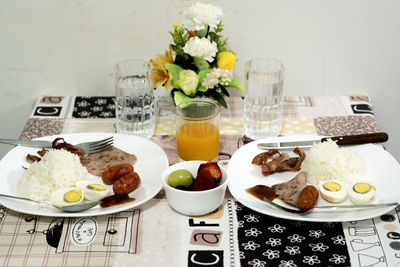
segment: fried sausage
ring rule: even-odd
[[[316,204],[318,200],[319,194],[318,190],[316,187],[309,185],[302,190],[299,196],[297,203],[297,208],[304,210],[308,209],[312,209]]]
[[[110,185],[112,184],[125,175],[131,172],[133,172],[133,165],[129,163],[125,163],[117,165],[111,167],[103,172],[102,177],[103,182],[108,185]]]
[[[115,181],[113,185],[113,189],[114,193],[118,195],[127,194],[129,193],[139,186],[141,182],[139,175],[135,172],[131,172],[127,174],[126,174],[116,181]]]

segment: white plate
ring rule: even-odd
[[[53,207],[26,201],[0,197],[0,203],[9,209],[23,213],[44,216],[73,217],[93,216],[109,214],[118,212],[133,208],[140,205],[153,198],[162,189],[161,176],[162,172],[168,167],[168,160],[166,155],[162,149],[155,143],[147,139],[131,135],[114,134],[106,133],[79,133],[44,137],[38,139],[52,141],[57,137],[63,137],[66,142],[73,144],[89,141],[99,140],[110,136],[114,136],[114,146],[126,152],[134,154],[138,157],[134,168],[141,178],[141,185],[128,195],[137,199],[130,203],[103,208],[97,206],[85,211],[77,213],[67,213]],[[28,153],[36,155],[36,152],[40,149],[17,146],[4,156],[0,163],[0,171],[1,175],[0,184],[0,192],[4,194],[17,195],[17,183],[23,172],[22,166],[29,166],[25,159]],[[93,179],[102,183],[101,177],[90,175],[89,179]]]
[[[388,212],[395,207],[389,207],[365,209],[342,209],[338,211],[326,210],[316,210],[304,215],[288,213],[271,206],[246,192],[245,189],[258,185],[266,185],[270,186],[277,183],[285,182],[293,178],[298,173],[294,172],[287,172],[277,173],[267,176],[262,176],[260,167],[252,164],[251,161],[256,155],[264,151],[256,147],[257,143],[272,141],[265,139],[252,142],[242,147],[235,152],[230,161],[227,169],[229,178],[229,189],[233,196],[241,203],[247,207],[261,213],[277,217],[294,220],[327,222],[334,221],[346,221],[361,220],[376,217]],[[386,151],[382,147],[371,144],[351,146],[345,147],[360,154],[363,158],[365,162],[366,172],[363,178],[373,182],[377,189],[375,199],[373,203],[395,202],[400,200],[400,166],[396,160]],[[334,205],[326,201],[319,196],[318,205]],[[348,198],[340,204],[352,204]],[[283,205],[290,207],[277,199],[275,201]],[[285,139],[281,141],[293,141]]]

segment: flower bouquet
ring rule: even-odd
[[[237,59],[234,53],[226,48],[227,43],[227,39],[222,40],[222,36],[220,34],[223,30],[222,20],[223,14],[222,9],[210,4],[197,3],[184,11],[184,16],[189,20],[190,24],[187,28],[174,23],[174,30],[170,33],[173,39],[173,42],[165,53],[156,55],[156,58],[150,61],[153,66],[153,71],[154,87],[163,86],[167,89],[173,88],[171,94],[176,104],[196,98],[201,97],[205,97],[214,99],[222,106],[227,107],[224,97],[229,95],[227,88],[233,88],[244,94],[244,85],[237,79],[233,78],[232,72]]]

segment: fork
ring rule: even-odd
[[[372,208],[393,206],[393,208],[398,205],[400,204],[400,203],[396,202],[382,203],[373,204],[359,205],[334,205],[320,206],[316,206],[312,209],[306,209],[304,210],[287,208],[276,203],[264,197],[264,201],[279,209],[283,210],[287,212],[299,214],[304,214],[309,212],[313,210],[314,209],[329,210],[348,209],[349,209]]]
[[[83,149],[85,152],[85,154],[91,154],[103,151],[109,148],[113,145],[113,136],[100,140],[81,143],[80,143],[73,146]],[[15,145],[19,145],[27,147],[46,148],[51,148],[53,143],[48,141],[30,140],[8,139],[0,139],[0,143],[7,144]]]
[[[283,210],[287,212],[298,214],[303,214],[307,213],[311,211],[311,209],[302,210],[298,209],[295,209],[287,208],[283,206],[279,205],[272,201],[267,198],[264,197],[264,201],[277,208]]]
[[[95,141],[86,142],[75,145],[73,145],[84,150],[86,154],[91,154],[100,152],[106,150],[112,146],[113,144],[113,136],[106,138],[101,140]]]

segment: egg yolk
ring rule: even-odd
[[[72,190],[64,194],[64,201],[69,202],[78,202],[82,197],[82,192],[79,190]]]
[[[96,191],[104,191],[108,189],[104,186],[99,184],[89,184],[87,187],[88,189]]]
[[[332,192],[336,192],[341,190],[341,185],[337,183],[333,182],[328,182],[323,184],[323,188],[327,190]]]
[[[363,194],[369,192],[372,188],[372,186],[370,184],[366,183],[356,183],[353,187],[354,191],[358,193],[362,193]]]

